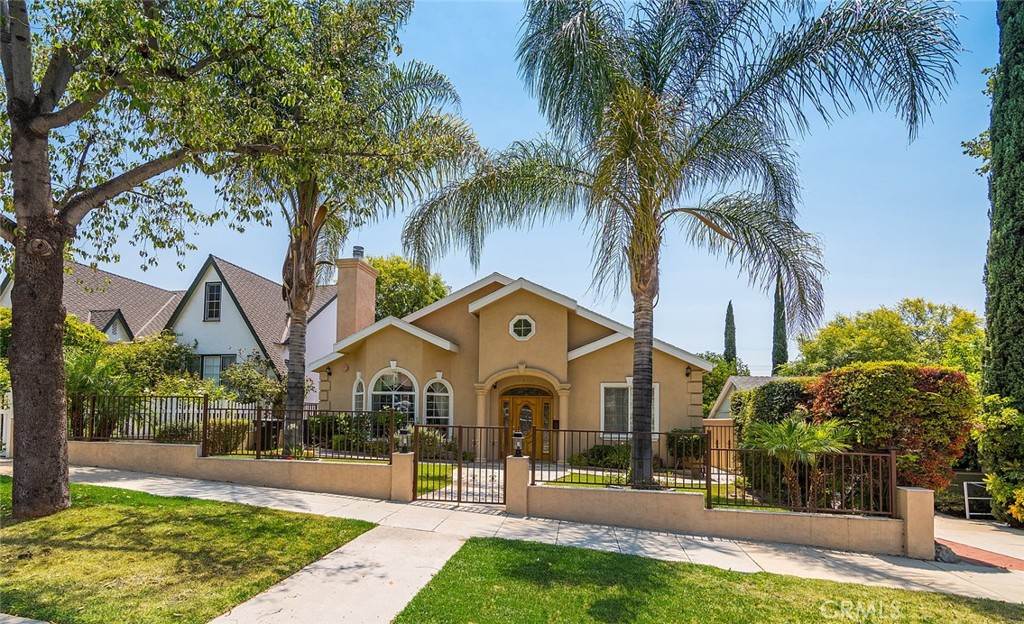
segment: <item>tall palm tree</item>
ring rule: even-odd
[[[579,214],[593,234],[594,286],[620,293],[627,285],[634,302],[633,431],[651,431],[653,310],[659,291],[661,246],[670,228],[678,228],[688,244],[733,262],[767,293],[774,285],[777,267],[782,273],[788,318],[795,328],[809,327],[822,315],[822,266],[819,240],[794,224],[800,187],[791,137],[808,129],[807,110],[816,111],[826,122],[853,110],[856,101],[893,110],[907,122],[911,138],[927,117],[931,101],[943,96],[953,77],[954,57],[960,46],[953,32],[955,13],[929,0],[874,0],[833,3],[812,15],[813,3],[793,0],[640,0],[627,6],[603,0],[527,0],[518,52],[520,71],[551,127],[551,137],[515,143],[426,200],[407,220],[404,235],[407,253],[425,264],[455,248],[466,249],[475,264],[487,233],[502,227],[527,227],[535,222]],[[651,436],[633,435],[633,473],[639,483],[652,483]]]
[[[455,174],[479,149],[472,131],[462,119],[440,108],[458,104],[458,96],[447,78],[426,65],[414,63],[395,70],[381,91],[379,105],[366,125],[367,134],[376,133],[374,156],[347,160],[332,169],[318,166],[317,171],[294,177],[296,172],[268,179],[267,189],[274,188],[289,232],[289,243],[282,269],[283,293],[290,315],[288,346],[286,409],[290,414],[302,409],[305,393],[305,339],[308,316],[318,283],[324,283],[333,272],[333,265],[350,231],[355,227],[390,214],[404,203],[429,192],[435,180],[443,180]]]

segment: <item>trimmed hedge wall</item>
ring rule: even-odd
[[[847,422],[858,434],[857,450],[879,451],[895,447],[898,455],[898,480],[900,484],[942,490],[948,486],[953,477],[952,465],[963,453],[976,411],[978,398],[966,374],[954,368],[918,365],[902,362],[873,362],[856,364],[825,373],[813,387],[814,399],[811,412],[816,420],[835,419]]]
[[[953,476],[952,465],[963,453],[977,408],[977,396],[966,374],[956,369],[899,362],[871,362],[855,364],[828,372],[818,378],[795,378],[771,382],[754,390],[734,393],[731,408],[738,443],[743,441],[743,427],[754,422],[777,422],[804,408],[816,422],[831,419],[840,420],[851,426],[858,435],[853,451],[882,452],[895,447],[898,455],[898,480],[900,484],[943,490],[947,487]]]

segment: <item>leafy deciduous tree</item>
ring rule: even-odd
[[[377,320],[390,316],[401,318],[447,296],[451,290],[438,273],[433,273],[413,264],[400,256],[394,255],[389,257],[371,257],[367,260],[378,272],[376,295],[376,316]]]
[[[188,169],[216,173],[236,154],[261,154],[267,147],[287,143],[278,135],[312,131],[300,118],[285,128],[275,124],[279,104],[304,96],[299,88],[280,97],[280,84],[318,85],[316,56],[300,36],[310,27],[310,10],[287,0],[175,0],[167,3],[146,0],[78,2],[1,0],[0,5],[0,55],[4,76],[0,130],[0,185],[4,191],[0,236],[14,253],[12,298],[13,322],[10,361],[16,410],[13,512],[18,517],[43,516],[70,505],[67,470],[65,378],[62,353],[64,253],[73,242],[80,250],[90,243],[98,259],[117,259],[110,249],[117,237],[138,243],[147,262],[155,261],[153,250],[189,248],[188,229],[228,215],[223,209],[207,214],[196,210],[186,199],[181,172]],[[260,207],[242,206],[233,212],[238,221],[268,216]],[[264,87],[244,91],[231,86],[240,82]]]

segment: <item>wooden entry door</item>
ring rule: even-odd
[[[509,440],[514,432],[518,430],[524,434],[523,447],[523,454],[532,456],[536,451],[537,459],[547,460],[551,458],[551,440],[550,432],[540,430],[551,429],[551,401],[549,397],[533,396],[513,396],[506,399],[510,402],[509,409]]]

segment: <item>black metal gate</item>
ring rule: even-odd
[[[510,451],[510,438],[506,428],[497,426],[465,426],[415,425],[413,433],[413,444],[416,466],[416,482],[415,499],[420,500],[461,503],[505,504],[505,476],[506,458]]]

